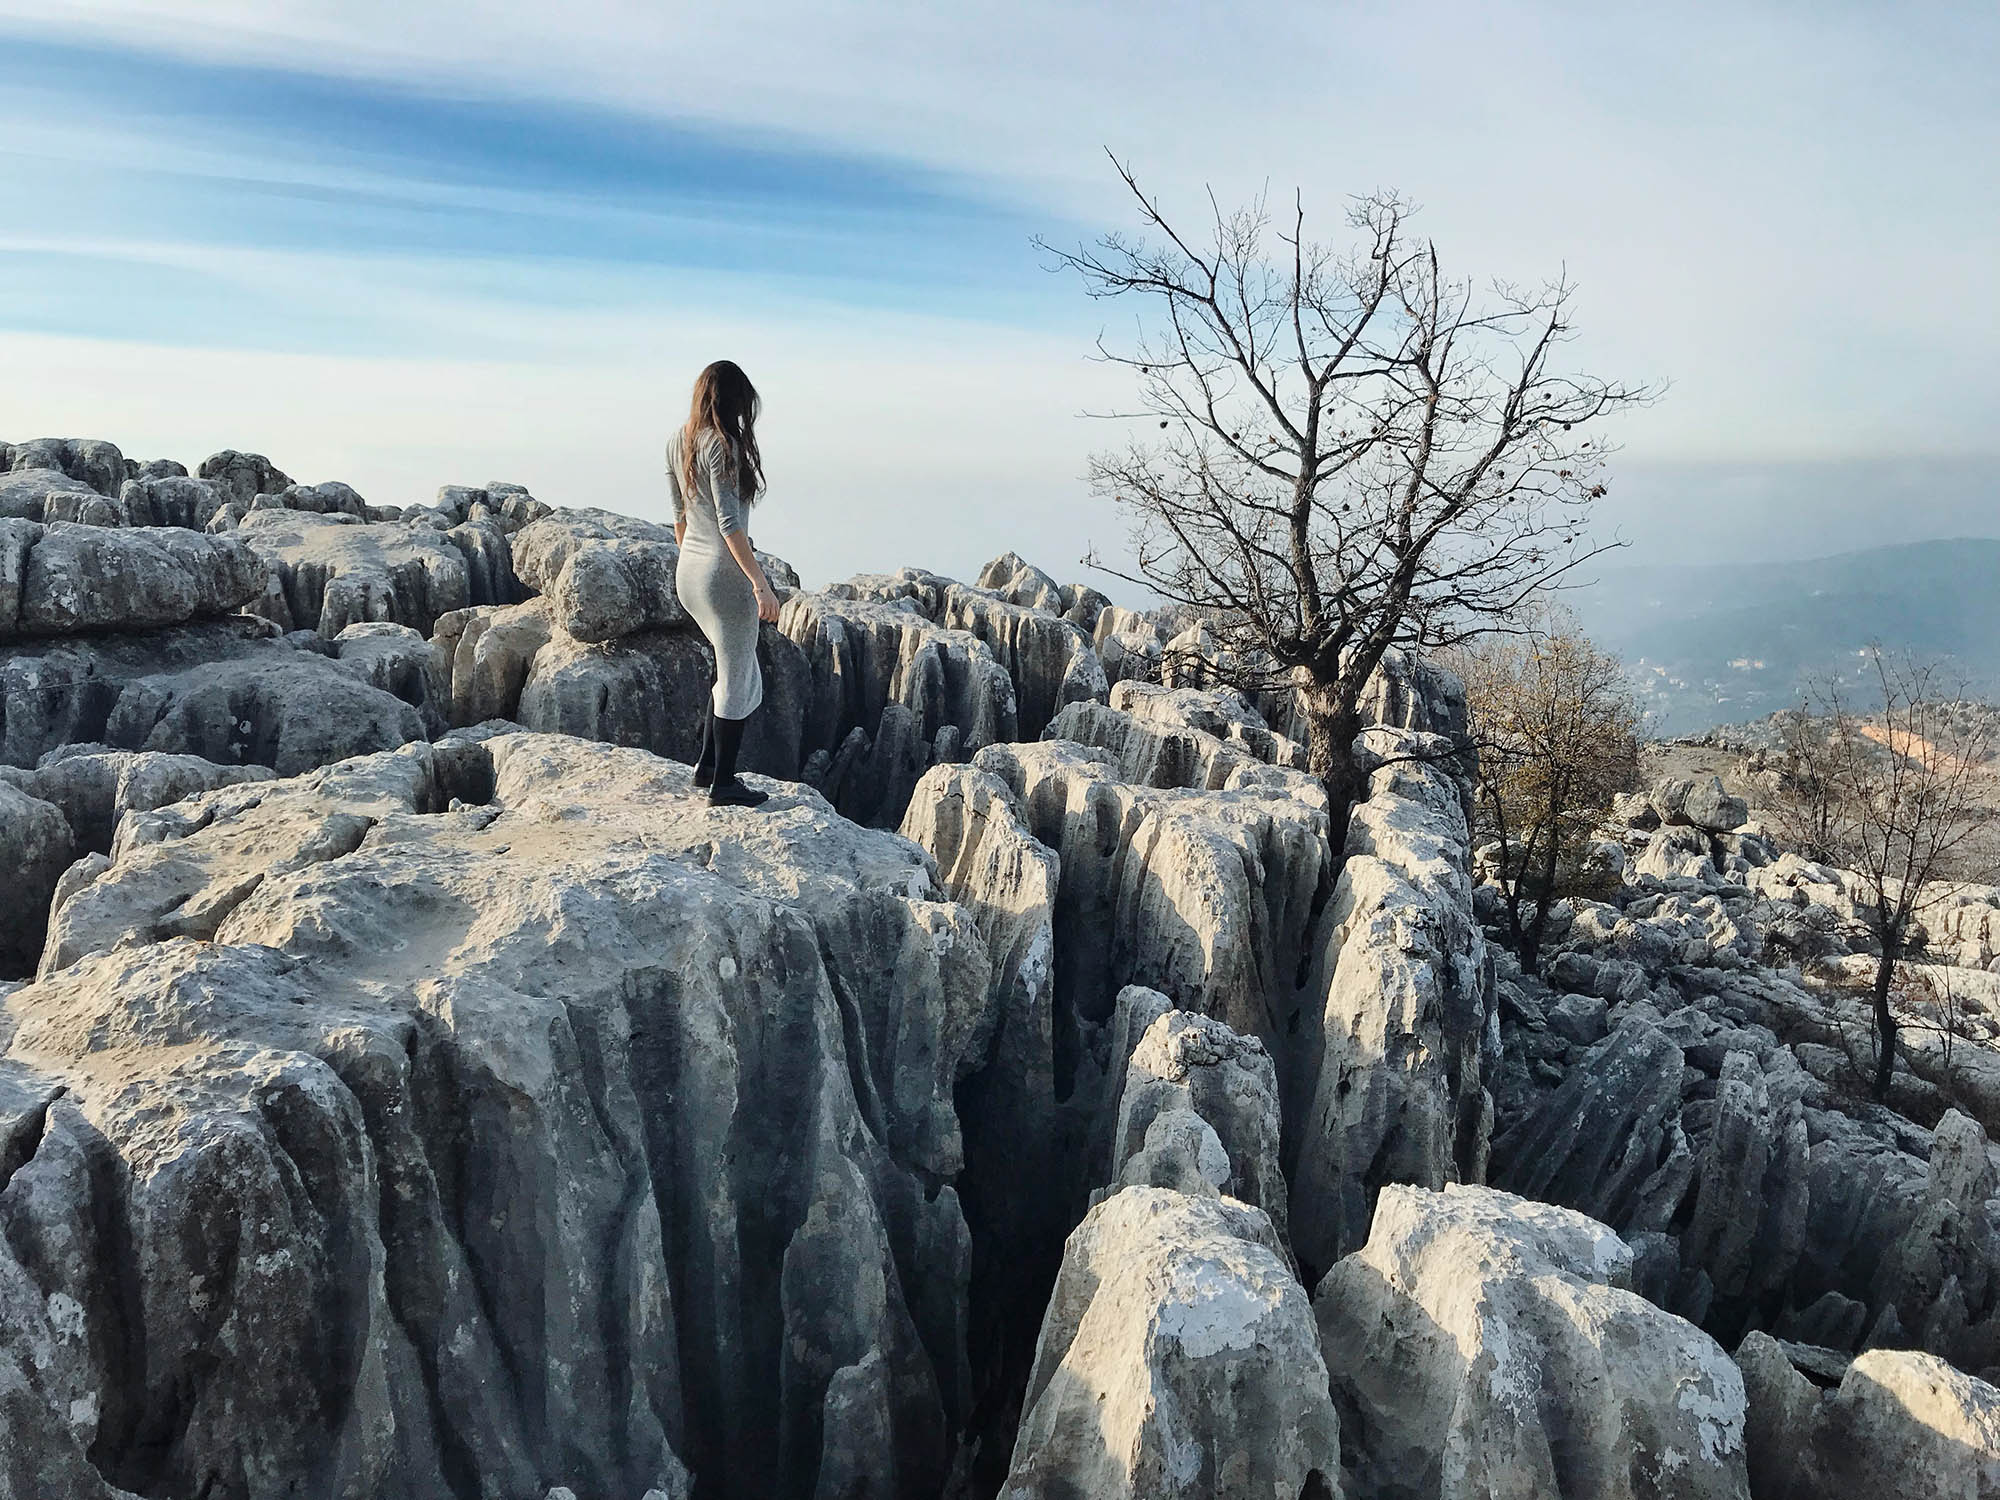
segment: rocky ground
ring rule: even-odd
[[[445,487],[431,506],[377,507],[343,484],[298,485],[254,453],[138,464],[106,442],[49,440],[0,448],[0,1052],[0,1497],[792,1497],[1981,1496],[2000,1493],[2000,1053],[1992,1049],[2000,893],[1968,892],[1937,925],[1962,1026],[1918,1030],[1886,1107],[1860,1090],[1842,877],[1777,850],[1725,787],[1683,777],[1622,805],[1605,851],[1611,900],[1565,904],[1545,977],[1522,975],[1497,945],[1449,756],[1465,710],[1449,676],[1393,658],[1371,694],[1370,791],[1337,847],[1284,704],[1201,687],[1199,623],[1126,610],[1007,555],[968,584],[911,568],[807,592],[772,558],[789,600],[761,643],[768,697],[745,754],[774,797],[761,810],[709,809],[687,784],[710,659],[674,600],[672,532],[607,511],[553,509],[515,486]]]

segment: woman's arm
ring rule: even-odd
[[[759,621],[775,623],[779,615],[779,601],[755,556],[748,533],[737,531],[726,535],[725,541],[733,557],[751,583],[756,595]]]
[[[675,443],[670,442],[667,447],[665,468],[674,516],[674,529],[677,545],[684,545],[686,532],[685,499],[681,483],[679,457]]]
[[[705,456],[713,461],[707,464],[708,477],[716,509],[718,528],[731,554],[751,584],[756,597],[759,620],[775,623],[779,613],[779,602],[755,555],[745,524],[745,509],[738,489],[736,475],[726,445],[717,440]]]

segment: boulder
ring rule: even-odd
[[[1726,834],[1749,822],[1749,808],[1745,800],[1727,793],[1719,776],[1665,779],[1655,785],[1648,797],[1662,823],[1670,827],[1690,827],[1712,834]]]
[[[952,584],[946,591],[938,622],[948,629],[961,630],[986,643],[1013,680],[1021,736],[1036,738],[1064,705],[1081,701],[1105,702],[1110,687],[1087,635],[1079,627],[1041,609],[1027,607],[983,591]]]
[[[61,1307],[74,1342],[55,1376],[35,1352],[33,1324],[0,1324],[0,1358],[41,1363],[46,1425],[101,1412],[82,1444],[99,1470],[155,1494],[319,1493],[332,1473],[355,1494],[683,1494],[688,1466],[720,1497],[811,1494],[823,1450],[852,1463],[851,1434],[824,1432],[829,1415],[874,1421],[909,1493],[943,1486],[947,1440],[967,1419],[966,1229],[951,1182],[965,1164],[953,1087],[986,1054],[994,989],[984,941],[907,841],[854,827],[802,789],[751,812],[707,809],[679,767],[644,753],[556,737],[515,734],[404,749],[135,816],[110,865],[63,904],[42,980],[7,996],[0,1086],[22,1090],[44,1127],[8,1150],[0,1234],[43,1306]]]
[[[231,450],[223,450],[204,459],[197,468],[197,477],[214,482],[217,492],[226,500],[232,500],[248,508],[259,495],[277,496],[292,486],[293,481],[262,455]]]
[[[1059,615],[1068,607],[1062,587],[1048,574],[1028,563],[1017,554],[1009,551],[987,563],[976,581],[977,587],[995,594],[1010,604]]]
[[[253,553],[233,540],[170,528],[117,529],[60,523],[38,526],[28,522],[0,523],[0,641],[101,631],[139,631],[231,612],[263,592],[264,567]]]
[[[1843,1500],[1849,1496],[1876,1495],[1984,1500],[2000,1494],[2000,1390],[1955,1369],[1935,1356],[1913,1351],[1871,1350],[1849,1363],[1834,1390],[1822,1390],[1793,1364],[1794,1350],[1761,1333],[1751,1333],[1736,1353],[1749,1400],[1749,1471],[1757,1500]]]
[[[1622,1500],[1637,1495],[1748,1498],[1744,1383],[1735,1365],[1707,1335],[1630,1291],[1633,1251],[1608,1229],[1576,1212],[1462,1184],[1437,1190],[1394,1184],[1382,1188],[1366,1245],[1334,1266],[1313,1297],[1343,1430],[1349,1479],[1357,1493],[1400,1500],[1483,1497],[1487,1500]]]
[[[48,910],[58,884],[76,854],[72,831],[61,810],[0,774],[0,868],[8,872],[5,903],[0,906],[0,979],[16,979],[32,972],[42,948]]]
[[[220,765],[192,755],[110,750],[98,745],[76,745],[52,753],[33,771],[0,767],[0,780],[8,780],[29,795],[60,809],[79,852],[109,853],[117,826],[127,814],[149,811],[209,790],[273,777],[271,768],[255,765]]]
[[[166,474],[128,478],[118,493],[125,524],[136,526],[177,526],[193,530],[231,529],[242,513],[247,512],[247,502],[232,502],[230,493],[216,482],[189,477],[183,472],[177,475]],[[229,526],[216,528],[217,517],[228,515]]]
[[[536,499],[523,486],[493,481],[482,487],[448,485],[440,487],[434,507],[457,523],[475,519],[482,512],[493,517],[509,535],[553,513],[551,507]]]
[[[352,520],[343,512],[320,514],[305,510],[265,509],[250,513],[234,534],[254,551],[271,573],[271,592],[252,609],[286,629],[316,630],[330,641],[349,625],[361,621],[385,621],[405,625],[428,637],[440,615],[471,605],[469,573],[461,550],[438,531],[397,523],[369,524]]]
[[[38,470],[59,472],[72,481],[101,496],[115,498],[125,477],[126,462],[117,446],[103,440],[43,438],[16,445],[0,444],[0,470],[14,472]]]
[[[1206,1196],[1218,1194],[1264,1210],[1281,1245],[1286,1242],[1286,1186],[1279,1167],[1280,1118],[1275,1069],[1268,1053],[1256,1038],[1239,1036],[1221,1021],[1173,1009],[1150,1023],[1127,1061],[1114,1129],[1109,1194],[1125,1186],[1162,1186]]]
[[[227,765],[261,764],[287,774],[424,737],[420,710],[370,685],[329,657],[265,635],[270,626],[259,620],[197,623],[149,633],[26,643],[0,650],[0,764],[30,767],[49,752],[71,744],[98,743],[111,748],[193,755]]]
[[[941,628],[913,606],[800,592],[785,602],[777,628],[803,651],[811,673],[810,710],[804,721],[800,752],[806,757],[821,749],[834,756],[857,727],[874,736],[888,704],[899,704],[913,714],[918,738],[933,743],[944,728],[955,729],[964,754],[1021,737],[1013,680],[987,644],[968,632]]]
[[[1109,752],[1119,778],[1138,785],[1227,791],[1255,784],[1323,808],[1327,804],[1323,785],[1302,772],[1268,764],[1239,743],[1233,745],[1199,729],[1170,727],[1158,720],[1146,720],[1105,704],[1089,701],[1069,704],[1056,715],[1044,732],[1044,739],[1063,740]]]
[[[1057,853],[1061,876],[1054,913],[1058,1088],[1066,1096],[1088,1043],[1111,1019],[1116,996],[1125,985],[1142,984],[1171,995],[1182,1008],[1222,1020],[1238,1033],[1263,1039],[1284,1073],[1297,1001],[1298,958],[1313,931],[1318,895],[1331,865],[1324,812],[1270,788],[1254,784],[1226,793],[1140,787],[1119,781],[1106,755],[1063,742],[990,746],[973,757],[970,772],[990,772],[1006,785],[1032,836]]]
[[[1133,1186],[1099,1204],[1071,1236],[1043,1327],[1003,1500],[1072,1495],[1101,1500],[1146,1497],[1329,1497],[1342,1493],[1340,1433],[1307,1297],[1289,1271],[1267,1217],[1247,1204]]]
[[[85,524],[124,525],[124,515],[93,490],[54,468],[32,468],[0,473],[0,521],[9,519],[39,522],[53,519],[68,520]]]
[[[448,675],[441,672],[431,643],[407,626],[386,622],[358,622],[345,627],[332,642],[332,658],[358,679],[416,708],[421,716],[426,737],[435,737],[451,724],[451,687]]]
[[[1163,731],[1183,730],[1214,737],[1267,764],[1303,768],[1305,759],[1304,746],[1271,731],[1257,711],[1232,691],[1172,688],[1148,682],[1130,681],[1114,685],[1109,698],[1110,706]]]
[[[1682,881],[1710,885],[1720,884],[1720,877],[1715,865],[1709,834],[1688,824],[1670,824],[1660,828],[1651,835],[1644,850],[1633,863],[1633,874],[1662,881]]]
[[[554,633],[546,600],[538,597],[513,606],[473,608],[440,616],[430,641],[438,680],[449,684],[449,723],[462,727],[494,719],[515,717],[527,677],[538,651],[549,643]]]
[[[682,624],[688,618],[674,590],[679,549],[672,541],[613,538],[576,546],[546,591],[557,622],[570,636],[583,641],[605,641],[641,631]]]

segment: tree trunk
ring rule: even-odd
[[[1897,945],[1886,936],[1882,942],[1873,987],[1874,1019],[1876,1032],[1877,1050],[1874,1095],[1878,1101],[1887,1099],[1891,1085],[1898,1028],[1890,1006],[1890,992],[1897,959]]]
[[[1329,835],[1336,860],[1340,859],[1351,809],[1367,796],[1368,778],[1354,757],[1353,743],[1364,724],[1357,704],[1346,701],[1336,688],[1313,681],[1297,689],[1308,732],[1308,761],[1310,772],[1320,780],[1329,799]]]
[[[1555,888],[1560,846],[1560,809],[1550,808],[1549,813],[1549,844],[1541,875],[1540,888],[1537,892],[1532,925],[1520,952],[1524,973],[1538,975],[1539,948],[1546,928],[1547,917],[1555,899]]]

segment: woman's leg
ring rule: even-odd
[[[756,806],[767,800],[768,794],[747,787],[736,778],[736,765],[747,718],[727,719],[718,716],[714,720],[715,755],[714,776],[708,799],[711,806]]]
[[[698,789],[705,789],[713,784],[716,759],[715,715],[711,704],[705,702],[702,744],[692,777],[692,785]]]

